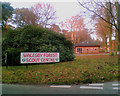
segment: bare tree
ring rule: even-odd
[[[106,22],[114,26],[115,26],[115,27],[118,31],[118,27],[116,21],[117,17],[116,19],[116,14],[115,13],[117,12],[114,12],[114,15],[111,9],[111,12],[108,7],[107,5],[106,7],[106,2],[100,2],[97,0],[88,0],[84,2],[81,2],[78,0],[78,3],[84,8],[93,13],[94,16],[100,18]],[[102,11],[101,8],[104,10],[107,10],[110,14],[113,20],[113,22],[111,22],[107,20],[106,19],[105,15],[105,11]],[[111,6],[116,4],[114,3],[108,2],[112,4]]]
[[[101,38],[103,42],[103,46],[105,50],[106,53],[107,51],[107,39],[109,35],[109,24],[102,20],[103,19],[98,19],[97,23],[95,24],[95,28],[97,36]]]
[[[46,28],[46,27],[51,25],[52,23],[53,25],[53,22],[56,18],[55,14],[56,12],[52,6],[50,4],[46,3],[37,3],[37,4],[31,7],[31,9],[34,13],[34,15],[35,13],[38,18],[37,21],[38,25],[39,23],[42,27]]]
[[[99,18],[103,20],[110,25],[109,28],[110,29],[109,32],[109,40],[110,54],[111,55],[113,50],[112,49],[112,43],[111,39],[113,31],[112,32],[113,26],[116,30],[115,33],[117,39],[118,37],[117,35],[119,31],[118,25],[118,21],[117,23],[118,19],[118,14],[117,16],[118,10],[118,6],[119,4],[115,2],[110,2],[111,1],[109,0],[109,2],[102,2],[98,2],[98,0],[89,0],[89,3],[88,0],[86,1],[88,2],[81,2],[78,0],[78,2],[81,6],[94,14],[94,18],[95,17]],[[115,51],[114,49],[114,54],[118,53],[117,52],[117,48]],[[116,39],[115,39],[117,44],[118,44],[118,40]],[[115,46],[118,47],[118,45]],[[105,14],[106,13],[108,14]]]
[[[72,18],[66,20],[66,21],[62,23],[62,27],[63,27],[68,30],[69,30],[69,32],[71,35],[71,40],[74,44],[77,43],[81,42],[87,39],[89,36],[86,31],[84,22],[82,17],[78,15],[74,16],[70,17]]]

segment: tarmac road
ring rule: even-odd
[[[54,85],[56,86],[52,85],[53,86],[49,85],[42,86],[40,85],[26,85],[10,84],[2,84],[2,94],[118,94],[119,92],[120,84],[119,86],[118,81],[115,81],[111,82],[101,83],[91,84],[93,85],[88,84],[80,85],[62,85],[64,86],[60,85],[61,86],[57,85],[58,86]]]

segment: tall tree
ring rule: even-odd
[[[39,24],[43,27],[45,28],[51,25],[52,23],[53,25],[53,22],[56,18],[55,14],[56,12],[52,6],[50,4],[46,3],[37,3],[37,4],[31,7],[31,9],[34,13],[34,15],[35,13],[38,18],[37,21],[38,25]]]
[[[115,29],[115,37],[114,50],[114,55],[117,55],[117,51],[120,51],[120,46],[119,48],[120,44],[119,46],[120,39],[120,35],[119,37],[120,33],[120,26],[119,28],[120,24],[119,21],[120,23],[119,19],[120,21],[120,4],[117,2],[115,2],[115,7],[116,13],[117,25],[118,29],[119,30]]]
[[[66,21],[61,23],[61,27],[62,25],[63,29],[67,29],[71,34],[71,40],[73,44],[74,40],[73,42],[73,36],[74,34],[73,33],[75,29],[74,30],[75,23],[73,19],[73,15],[70,19],[66,19]]]
[[[14,9],[13,8],[10,4],[11,3],[5,2],[0,2],[0,7],[2,3],[2,27],[4,30],[7,26],[7,21],[12,15]]]
[[[94,14],[94,16],[103,20],[109,24],[110,24],[109,29],[110,27],[109,34],[109,43],[110,51],[110,55],[112,54],[112,50],[111,46],[112,48],[112,43],[111,39],[112,35],[111,37],[112,31],[113,26],[116,30],[115,32],[117,33],[115,33],[117,36],[119,29],[117,23],[118,19],[117,21],[118,16],[117,18],[118,9],[117,11],[118,7],[113,7],[116,6],[115,2],[110,2],[111,1],[109,0],[109,2],[100,2],[98,0],[94,1],[96,0],[89,0],[89,3],[88,1],[86,2],[81,2],[78,0],[78,3],[83,7]],[[117,53],[117,51],[118,50],[115,50],[116,52],[113,53]],[[102,7],[103,11],[101,9]],[[100,12],[101,11],[103,12]],[[108,14],[105,14],[106,13]]]
[[[22,27],[23,25],[27,25],[32,24],[33,25],[37,25],[37,17],[30,9],[26,8],[19,8],[21,9],[17,8],[14,10],[14,19],[13,17],[12,22],[16,24],[18,27]]]
[[[102,44],[105,50],[106,53],[107,51],[107,39],[109,35],[109,24],[104,21],[100,19],[99,18],[96,24],[95,23],[95,28],[97,36],[101,38],[103,43],[104,44]]]
[[[112,13],[112,9],[111,2],[106,2],[106,5],[108,9],[108,12],[107,9],[105,10],[107,11],[106,14],[107,19],[106,20],[112,23],[113,21],[113,19],[110,13],[111,11]],[[112,26],[114,25],[110,24],[109,25],[109,55],[112,55],[113,54],[112,45],[112,39],[111,41],[112,37],[112,32],[113,34],[112,30]]]
[[[85,28],[85,25],[82,17],[78,15],[74,16],[70,17],[72,18],[66,20],[66,21],[62,23],[62,26],[66,29],[68,29],[71,35],[71,40],[74,44],[77,43],[81,42],[85,40],[87,40],[87,39],[89,36]]]
[[[118,51],[120,51],[120,4],[117,2],[116,6],[117,4],[118,15],[117,13],[118,18],[117,22],[118,20],[118,31],[119,29],[118,34],[118,38],[119,44]],[[120,63],[120,59],[118,62]]]

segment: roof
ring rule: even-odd
[[[87,41],[83,42],[74,44],[73,48],[74,47],[80,47],[78,46],[83,47],[100,47],[100,44],[95,42],[90,42]]]

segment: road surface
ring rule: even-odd
[[[117,94],[119,93],[120,83],[119,85],[117,81],[112,81],[114,82],[98,83],[91,84],[77,85],[59,85],[61,86],[57,85],[47,85],[43,86],[39,85],[26,85],[10,84],[2,84],[2,94]]]

